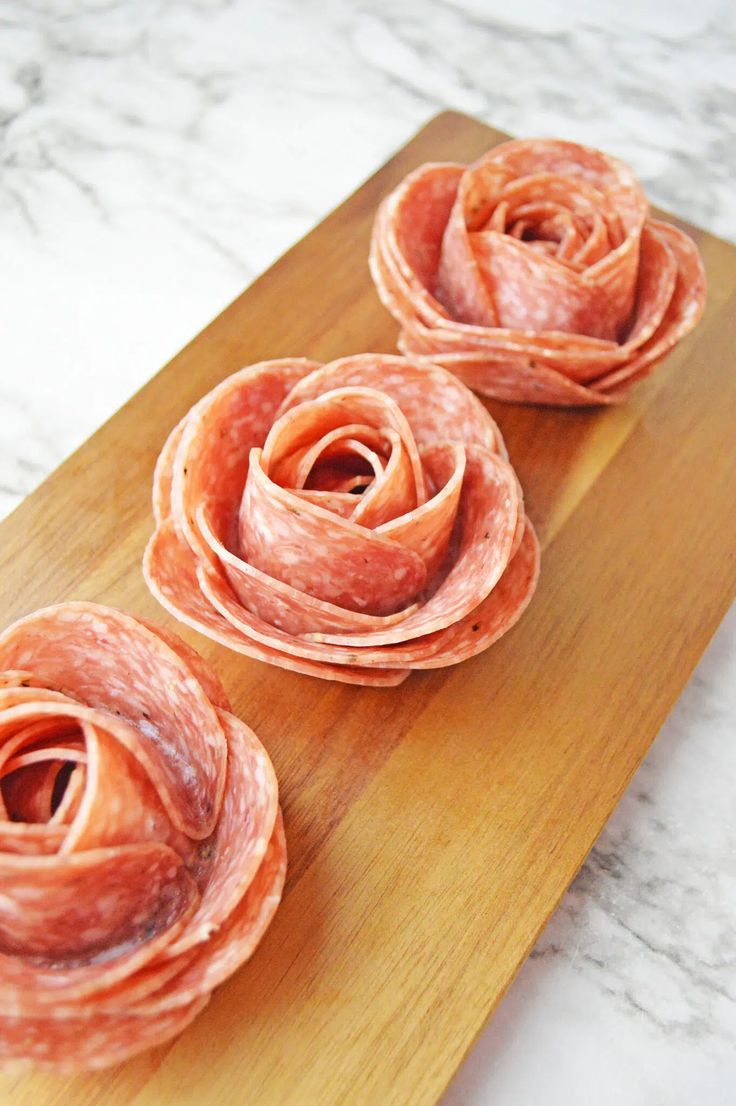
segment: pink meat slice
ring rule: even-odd
[[[149,739],[145,747],[136,739],[139,750],[144,749],[151,775],[156,779],[181,830],[198,839],[210,835],[216,822],[224,788],[226,745],[215,710],[181,658],[159,637],[129,615],[82,602],[42,610],[21,620],[0,635],[0,668],[33,668],[34,672],[78,701],[128,721]],[[120,657],[127,658],[121,672]]]
[[[439,261],[433,279],[433,287],[438,300],[448,309],[453,318],[479,326],[496,326],[499,322],[493,281],[478,263],[476,244],[470,234],[486,223],[501,195],[509,175],[503,168],[487,163],[478,166],[474,174],[464,172],[460,178],[442,239]],[[421,188],[427,178],[422,175],[417,178],[417,192],[409,194],[414,204],[421,196]]]
[[[208,993],[248,960],[260,942],[272,919],[280,901],[285,880],[287,857],[282,815],[278,810],[272,835],[254,879],[234,909],[207,943],[200,945],[197,954],[172,981],[167,982],[160,992],[155,992],[132,1008],[143,1014],[164,1012],[189,1003],[198,996]]]
[[[540,557],[539,544],[532,526],[527,518],[519,547],[496,586],[482,602],[462,619],[437,632],[431,641],[427,638],[421,640],[422,648],[413,658],[412,668],[423,669],[441,667],[463,661],[484,651],[509,631],[525,611],[535,591],[539,577]]]
[[[479,446],[466,447],[466,464],[458,514],[458,534],[454,560],[447,575],[437,589],[417,611],[395,628],[373,634],[335,635],[307,635],[314,640],[355,647],[386,645],[421,637],[460,619],[475,608],[496,585],[509,562],[523,508],[518,481],[510,465],[501,457]]]
[[[394,686],[406,678],[406,670],[385,670],[375,672],[361,668],[358,658],[354,666],[325,665],[289,656],[246,635],[207,601],[201,590],[202,575],[198,577],[198,564],[190,548],[177,533],[172,524],[159,527],[150,540],[144,556],[144,573],[148,586],[161,605],[186,624],[235,651],[300,673],[331,678],[339,681],[377,686]]]
[[[345,609],[299,590],[289,583],[274,578],[229,551],[219,539],[204,509],[200,507],[198,522],[200,531],[213,551],[233,591],[245,608],[258,618],[292,634],[304,633],[317,629],[326,631],[359,628],[366,631],[384,629],[401,621],[416,609],[415,603],[391,615],[379,616]],[[320,502],[304,498],[306,502],[313,502],[315,506],[320,506]]]
[[[174,428],[170,433],[159,456],[154,470],[152,500],[153,513],[157,522],[163,521],[170,516],[174,465],[176,456],[188,418],[188,413]]]
[[[435,494],[426,502],[403,515],[381,525],[378,532],[419,555],[425,564],[426,578],[430,584],[446,559],[461,497],[466,461],[465,449],[459,442],[429,445],[421,453],[422,463],[434,486]]]
[[[21,1070],[31,1064],[37,1069],[63,1074],[73,1072],[81,1068],[92,1070],[107,1068],[145,1050],[161,1045],[182,1032],[206,1006],[209,999],[207,995],[188,1004],[145,1017],[135,1014],[100,1012],[90,1005],[56,1018],[53,1014],[16,1015],[0,1013],[0,1063]]]
[[[467,353],[440,353],[425,355],[428,364],[439,365],[456,374],[465,385],[475,391],[506,402],[581,407],[610,404],[613,400],[604,394],[592,391],[589,387],[579,384],[553,369],[529,359],[520,363],[500,352],[490,354],[471,352]],[[411,340],[402,335],[398,344],[400,349],[413,358],[422,357],[412,348]]]
[[[336,360],[311,373],[296,384],[285,400],[279,414],[341,387],[371,388],[383,392],[398,406],[409,424],[414,439],[418,447],[451,440],[480,445],[506,456],[502,435],[487,410],[451,373],[393,355],[363,354]]]
[[[4,995],[3,1010],[7,1013],[82,997],[154,960],[186,923],[200,897],[179,856],[163,844],[145,843],[97,849],[66,856],[0,856],[3,897],[0,909],[0,977]]]
[[[379,616],[396,613],[412,603],[425,584],[426,576],[424,562],[416,553],[374,531],[358,526],[317,506],[298,500],[287,490],[269,480],[261,465],[260,451],[253,450],[242,504],[240,525],[241,547],[249,563],[272,578],[291,583],[299,590],[348,610],[356,610]]]
[[[201,853],[212,858],[206,864],[206,878],[203,882],[201,899],[194,916],[181,936],[167,948],[166,959],[178,956],[191,947],[209,939],[221,928],[253,882],[263,862],[278,816],[278,787],[271,761],[259,740],[248,726],[229,712],[219,711],[219,717],[227,739],[229,752],[227,783],[221,813],[215,832],[201,849]]]
[[[246,479],[251,448],[263,446],[277,410],[294,384],[317,366],[306,359],[285,359],[251,366],[228,378],[204,397],[188,414],[172,462],[171,485],[171,513],[177,526],[203,558],[211,555],[197,531],[195,517],[197,506],[206,503],[215,515],[225,514],[229,547],[234,544],[237,534],[237,509]],[[162,477],[162,492],[168,481]]]

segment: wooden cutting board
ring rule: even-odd
[[[28,1076],[0,1081],[1,1103],[150,1106],[235,1103],[281,1106],[406,1106],[436,1102],[583,861],[701,655],[736,589],[736,371],[736,248],[689,226],[704,255],[711,285],[707,317],[624,409],[588,412],[489,405],[501,426],[544,546],[541,586],[521,624],[487,653],[453,669],[413,675],[400,689],[360,689],[295,675],[239,657],[185,630],[183,634],[217,665],[238,712],[258,731],[273,757],[281,783],[290,851],[290,869],[284,902],[256,957],[216,993],[208,1009],[177,1043],[108,1072],[74,1079]],[[378,202],[408,171],[426,160],[471,160],[504,136],[461,114],[439,115],[346,202],[262,276],[0,525],[1,624],[36,607],[73,597],[118,605],[173,625],[146,592],[138,565],[152,526],[148,493],[155,459],[169,429],[204,392],[244,363],[291,354],[327,360],[357,351],[392,351],[397,329],[375,296],[366,263],[370,224]]]

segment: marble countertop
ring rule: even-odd
[[[551,134],[595,144],[632,163],[654,201],[724,236],[736,237],[736,8],[719,0],[531,0],[511,5],[497,0],[272,0],[5,0],[0,13],[0,211],[5,279],[0,307],[0,514],[6,512],[269,263],[336,204],[434,112],[455,107],[517,134]],[[736,1099],[736,741],[736,613],[726,620],[607,828],[502,1005],[446,1094],[443,1106],[694,1106],[731,1106]]]

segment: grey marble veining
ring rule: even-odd
[[[734,720],[736,716],[736,610],[731,611],[577,878],[490,1025],[448,1091],[442,1106],[484,1106],[490,1104],[537,1106],[693,1106],[731,1106],[736,1099],[736,855]]]
[[[736,8],[730,2],[666,0],[531,0],[514,4],[483,0],[5,0],[0,7],[0,213],[4,278],[0,305],[0,515],[8,510],[262,269],[349,192],[420,124],[444,106],[466,111],[512,133],[558,135],[597,145],[630,161],[655,202],[722,235],[736,239]],[[730,1104],[736,1101],[735,825],[736,622],[732,615],[720,632],[627,794],[501,1008],[446,1096],[446,1106]]]

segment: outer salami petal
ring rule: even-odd
[[[173,526],[159,528],[149,541],[144,559],[144,574],[149,588],[161,604],[181,621],[234,651],[300,673],[338,680],[342,682],[380,686],[394,686],[404,680],[408,674],[406,670],[373,672],[356,667],[342,667],[309,662],[281,653],[275,648],[259,644],[258,639],[242,632],[208,601],[202,590],[202,578],[198,579],[196,561],[190,549],[177,534]],[[243,609],[241,613],[245,620],[249,613]]]
[[[429,646],[421,653],[417,652],[412,662],[412,667],[425,669],[440,667],[468,659],[485,650],[513,627],[527,608],[538,583],[540,560],[539,544],[532,526],[527,520],[519,547],[498,584],[480,605],[461,620],[438,632],[431,643],[424,638],[421,645]]]
[[[157,522],[161,522],[167,519],[171,513],[171,499],[174,462],[180,444],[187,419],[183,418],[171,432],[159,456],[154,471],[152,501],[154,516]]]
[[[447,314],[433,294],[436,275],[440,264],[444,234],[464,172],[465,166],[449,164],[427,164],[412,172],[384,202],[386,257],[403,284],[407,287],[412,298],[416,297],[432,313]]]
[[[317,365],[305,359],[285,359],[251,366],[229,377],[208,394],[188,415],[174,461],[172,477],[172,513],[177,525],[201,555],[207,556],[208,552],[197,532],[194,518],[198,504],[205,503],[234,541],[237,530],[237,503],[244,487],[251,448],[263,446],[277,409],[293,385]]]
[[[287,858],[282,816],[278,811],[273,833],[260,866],[253,881],[235,909],[208,943],[202,946],[199,953],[161,994],[155,993],[136,1006],[141,1013],[165,1011],[187,1003],[197,996],[212,990],[250,958],[270,923],[280,900],[285,879]]]
[[[66,604],[62,610],[47,608],[17,622],[0,636],[0,667],[19,668],[31,665],[36,673],[85,704],[128,719],[150,738],[146,753],[169,797],[170,806],[179,810],[183,830],[195,837],[205,837],[212,832],[220,806],[224,784],[226,747],[214,709],[182,660],[158,637],[129,615],[88,603]],[[120,657],[125,656],[125,669],[121,671]]]
[[[533,360],[525,365],[502,353],[495,354],[473,353],[451,353],[434,354],[426,358],[428,364],[440,365],[453,372],[470,388],[480,393],[506,402],[561,406],[596,406],[614,402],[608,396],[576,383],[554,370]],[[397,345],[415,359],[419,356],[413,349],[411,339],[402,334]]]
[[[702,317],[706,300],[706,278],[701,259],[696,247],[690,238],[674,226],[650,219],[649,228],[653,235],[663,239],[676,265],[676,279],[671,298],[658,326],[640,347],[639,352],[628,365],[602,378],[594,384],[595,389],[608,394],[612,399],[622,386],[630,387],[633,382],[647,376],[655,366]],[[656,302],[650,309],[653,323],[659,318],[660,303]],[[650,327],[642,326],[641,334],[646,335]]]
[[[31,1064],[38,1069],[68,1074],[79,1069],[98,1070],[117,1064],[144,1050],[158,1046],[182,1032],[206,1006],[209,999],[207,995],[186,1006],[181,1006],[147,1018],[123,1013],[101,1013],[90,1006],[77,1012],[76,1016],[65,1013],[63,1021],[51,1015],[8,1015],[0,1012],[0,1063],[21,1070]]]
[[[195,885],[178,856],[166,846],[151,843],[92,850],[70,856],[0,857],[3,896],[0,902],[0,978],[4,989],[32,985],[49,990],[46,1001],[52,1002],[67,989],[84,989],[104,971],[117,969],[125,959],[156,956],[157,940],[190,913],[198,897]],[[40,989],[36,997],[44,1001]]]
[[[297,500],[287,491],[270,481],[261,467],[259,451],[254,450],[251,456],[241,515],[241,543],[249,562],[271,577],[286,582],[317,598],[343,607],[376,615],[392,614],[411,604],[425,585],[426,571],[423,561],[416,554],[370,530],[349,525],[347,521],[320,508]]]
[[[274,771],[265,749],[250,728],[229,712],[221,711],[220,719],[227,737],[229,753],[227,786],[220,817],[215,831],[207,843],[206,851],[212,858],[207,866],[201,901],[190,923],[178,939],[167,948],[166,959],[178,956],[191,947],[206,941],[225,923],[253,882],[266,854],[278,814],[278,787]]]

